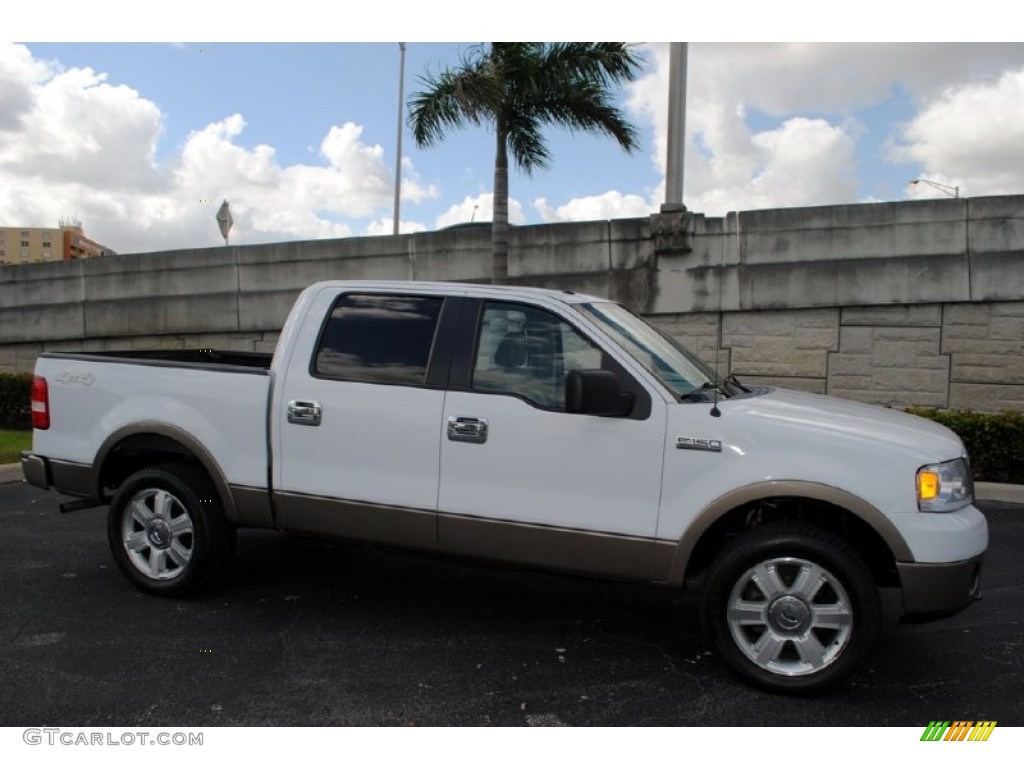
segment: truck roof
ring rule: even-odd
[[[447,294],[504,297],[543,297],[569,304],[604,302],[608,299],[564,289],[554,289],[509,285],[495,285],[475,283],[403,280],[332,280],[315,283],[311,288],[350,289],[374,291],[400,291],[407,292],[411,290],[428,294]]]

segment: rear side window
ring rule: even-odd
[[[389,384],[420,385],[424,383],[443,298],[365,294],[344,294],[334,305],[320,339],[314,361],[314,374],[326,378]]]

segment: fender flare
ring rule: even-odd
[[[846,510],[864,522],[879,535],[898,562],[914,562],[914,558],[906,541],[889,518],[874,506],[847,491],[826,484],[795,480],[775,480],[759,482],[733,490],[717,498],[704,507],[692,520],[675,546],[662,551],[663,560],[656,569],[667,573],[667,583],[678,586],[683,584],[690,559],[699,541],[711,526],[727,513],[745,504],[765,499],[783,497],[800,498],[823,502]]]
[[[103,488],[101,482],[102,471],[108,455],[115,447],[128,438],[141,435],[157,435],[175,441],[193,454],[207,473],[217,490],[223,505],[225,514],[229,521],[237,524],[237,512],[232,494],[224,474],[218,463],[197,438],[180,428],[163,422],[148,421],[135,423],[120,428],[108,436],[99,448],[93,463],[91,483],[96,498],[102,498]]]

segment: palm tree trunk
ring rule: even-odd
[[[508,188],[507,130],[499,118],[496,128],[497,142],[494,177],[492,229],[492,258],[491,283],[499,285],[508,283]]]

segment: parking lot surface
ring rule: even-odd
[[[923,726],[934,719],[997,720],[1000,726],[1024,726],[1024,610],[1024,505],[981,502],[990,523],[991,543],[983,575],[984,599],[957,616],[928,625],[901,626],[890,616],[865,667],[838,691],[810,698],[783,697],[755,691],[734,679],[710,652],[699,631],[696,596],[655,587],[602,582],[429,558],[356,544],[329,543],[260,531],[242,531],[233,570],[225,583],[199,599],[164,599],[140,593],[119,573],[106,547],[104,508],[60,515],[58,496],[18,483],[0,487],[0,725],[150,726],[299,725],[402,725]]]

